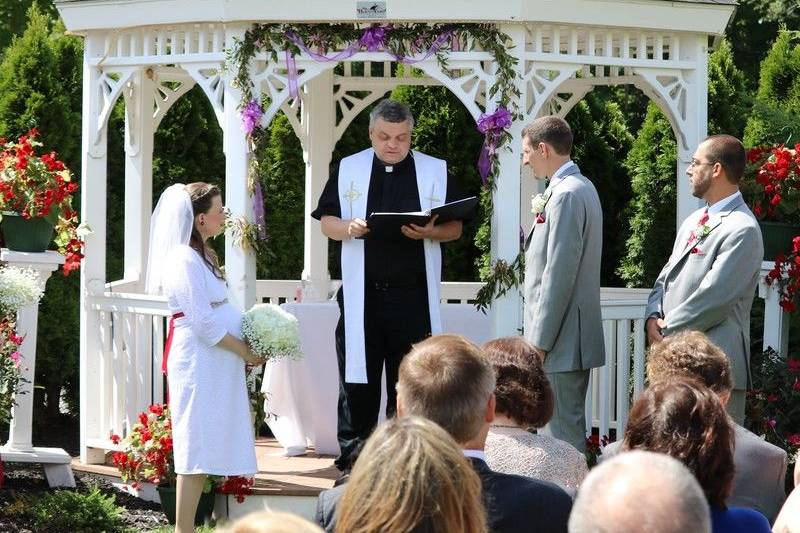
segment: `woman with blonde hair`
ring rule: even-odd
[[[391,420],[378,427],[367,441],[353,469],[337,511],[338,516],[335,531],[339,533],[369,533],[444,532],[483,533],[487,531],[485,509],[482,501],[480,479],[454,440],[438,425],[421,417],[409,416]]]

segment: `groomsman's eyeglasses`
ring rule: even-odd
[[[712,166],[716,164],[716,162],[701,162],[695,159],[692,159],[690,163],[689,168],[692,168],[697,166],[708,165],[712,165]]]

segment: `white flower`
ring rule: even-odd
[[[257,304],[244,314],[242,326],[243,335],[253,351],[259,356],[268,359],[274,359],[285,357],[296,359],[301,356],[299,327],[296,317],[273,304]]]
[[[16,267],[4,267],[0,269],[0,314],[12,314],[17,312],[21,307],[38,303],[43,294],[43,288],[37,273],[30,269],[23,269]]]
[[[531,197],[531,209],[532,213],[536,215],[541,214],[544,210],[547,203],[550,197],[550,192],[548,191],[543,194],[537,194]]]

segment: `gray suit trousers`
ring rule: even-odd
[[[547,373],[555,398],[555,404],[554,415],[548,424],[542,429],[541,433],[567,442],[583,453],[586,448],[585,441],[586,437],[585,400],[590,378],[590,369],[565,372]]]

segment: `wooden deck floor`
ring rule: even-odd
[[[311,451],[304,456],[290,457],[283,456],[283,450],[274,439],[260,438],[256,443],[256,452],[259,469],[253,494],[280,496],[315,496],[321,491],[332,487],[339,473],[333,464],[334,457],[317,455]],[[98,474],[114,477],[119,477],[117,469],[109,461],[104,465],[83,465],[77,457],[72,460],[72,470]]]

